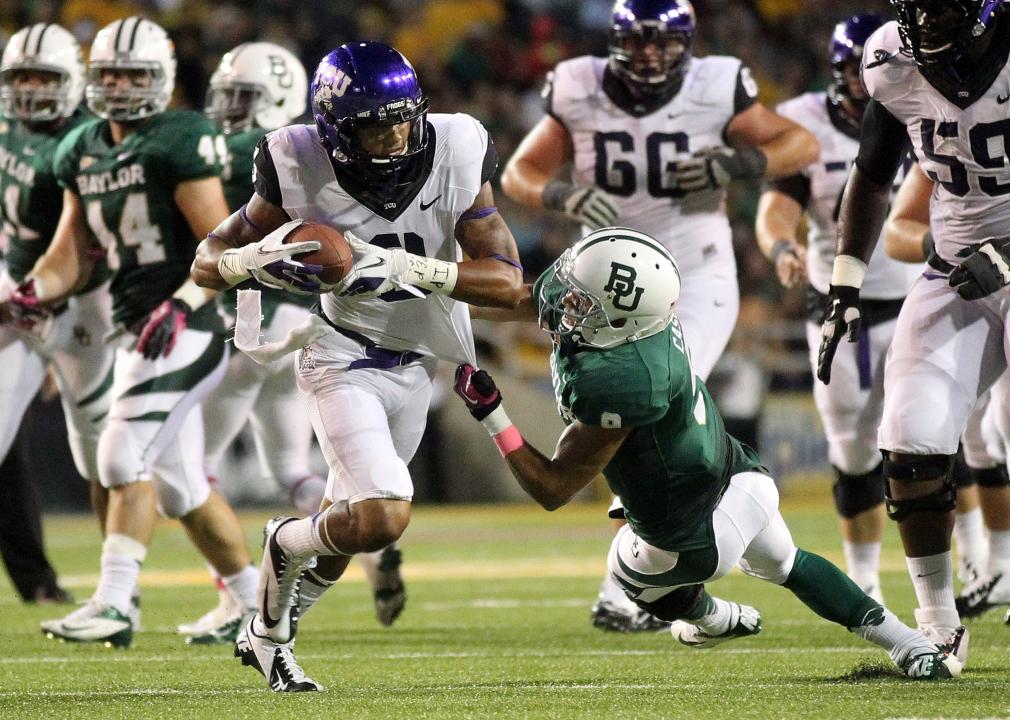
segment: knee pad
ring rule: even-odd
[[[885,501],[888,515],[892,520],[900,521],[915,513],[930,512],[943,513],[953,511],[955,506],[956,490],[951,474],[953,463],[953,456],[943,455],[916,455],[888,452],[884,461],[884,473],[887,478],[901,482],[912,483],[943,479],[943,485],[938,489],[918,497],[897,500],[892,497],[889,485],[885,485]]]
[[[884,502],[885,494],[883,470],[883,463],[879,463],[877,467],[867,473],[856,475],[845,473],[835,467],[837,479],[833,487],[833,492],[837,513],[844,518],[851,518],[869,510]]]
[[[699,584],[678,587],[654,601],[646,602],[635,598],[631,598],[640,608],[663,620],[671,622],[682,618],[693,613],[696,609],[704,596],[704,584]]]
[[[977,469],[973,468],[967,468],[973,480],[979,487],[996,488],[1010,486],[1010,475],[1009,477],[1006,465],[1001,464],[994,467]]]

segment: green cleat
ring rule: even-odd
[[[113,607],[102,607],[92,601],[62,619],[41,622],[41,630],[47,638],[70,642],[93,643],[101,643],[108,647],[127,648],[131,645],[133,637],[133,625],[129,617]]]

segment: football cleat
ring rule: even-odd
[[[718,634],[710,634],[696,625],[687,621],[679,620],[673,622],[670,627],[673,637],[682,644],[697,649],[708,649],[730,640],[759,634],[762,628],[761,616],[758,610],[753,607],[730,602],[731,614],[727,630]]]
[[[47,638],[70,642],[95,643],[102,643],[109,647],[128,648],[133,640],[133,626],[129,616],[112,607],[102,606],[91,599],[80,608],[61,619],[44,621],[40,624],[42,632]]]
[[[919,629],[927,638],[933,644],[955,656],[962,667],[966,664],[968,655],[969,635],[967,628],[961,625],[956,611],[946,608],[936,608],[924,609],[920,608],[913,611]]]
[[[972,584],[978,580],[983,574],[983,568],[985,563],[984,559],[981,561],[968,557],[963,557],[958,560],[956,575],[964,587]]]
[[[662,632],[668,630],[672,623],[669,621],[663,620],[644,610],[640,609],[637,614],[630,629],[631,632]]]
[[[935,647],[930,649],[923,649],[918,652],[909,653],[908,657],[898,665],[907,677],[917,680],[933,680],[959,678],[963,666],[954,655],[944,650]]]
[[[260,569],[259,592],[259,615],[269,637],[277,643],[286,643],[294,638],[297,620],[292,610],[297,604],[302,572],[316,564],[315,557],[297,558],[277,543],[277,534],[284,525],[298,519],[277,517],[268,522],[264,529],[264,554]]]
[[[219,625],[203,632],[192,635],[186,638],[186,645],[227,645],[234,644],[240,631],[255,615],[255,610],[245,610],[227,618]]]
[[[406,594],[400,571],[400,567],[402,563],[402,554],[399,548],[392,545],[382,549],[373,586],[373,597],[377,618],[382,626],[391,626],[403,610],[406,602]]]
[[[638,607],[629,601],[625,604],[616,602],[612,599],[598,598],[591,608],[591,621],[593,626],[602,630],[618,632],[630,632],[634,628],[638,613]]]
[[[229,620],[240,614],[242,609],[228,591],[218,591],[219,601],[215,607],[193,622],[181,624],[177,627],[177,634],[192,636],[200,635],[211,631],[215,628],[219,627]]]
[[[284,643],[275,643],[267,637],[259,635],[255,632],[255,614],[243,627],[236,638],[234,656],[241,659],[243,665],[253,667],[263,675],[272,691],[277,692],[308,692],[324,690],[323,686],[306,676],[293,654],[294,640]]]
[[[966,618],[977,617],[995,606],[1010,604],[1010,574],[998,573],[994,575],[983,575],[963,589],[961,594],[955,601],[957,610],[961,617]]]

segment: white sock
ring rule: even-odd
[[[608,572],[604,577],[599,589],[598,598],[620,606],[630,603],[622,587],[614,580],[612,575]]]
[[[110,533],[103,542],[101,561],[101,575],[95,594],[96,601],[101,605],[112,607],[125,615],[130,609],[130,599],[136,587],[141,565],[146,556],[147,548],[140,542],[124,534]]]
[[[998,573],[1010,573],[1010,531],[989,530],[989,572],[992,576]]]
[[[713,607],[709,612],[700,619],[695,621],[686,621],[693,623],[698,627],[711,635],[718,635],[725,632],[729,629],[730,622],[732,618],[732,608],[731,603],[718,597],[710,596]]]
[[[866,640],[887,650],[894,661],[900,665],[910,650],[929,645],[928,641],[921,632],[902,623],[891,611],[881,607],[883,614],[882,621],[878,624],[865,624],[852,629],[852,632]]]
[[[947,551],[939,554],[915,558],[906,557],[906,561],[920,608],[955,608],[955,600],[953,584],[951,553]]]
[[[307,475],[284,484],[288,490],[290,503],[300,512],[306,515],[310,515],[318,511],[326,489],[326,480],[316,475]]]
[[[300,617],[303,617],[328,589],[333,586],[336,582],[320,577],[314,570],[310,569],[303,573],[300,589],[299,600],[299,611]]]
[[[849,577],[864,590],[870,587],[879,587],[879,565],[881,550],[881,542],[856,543],[846,540],[842,543]]]
[[[953,534],[956,544],[957,555],[959,559],[969,561],[980,569],[986,554],[987,543],[983,518],[980,507],[970,511],[956,514]]]
[[[326,534],[325,523],[328,516],[333,513],[347,512],[346,506],[332,505],[325,510],[306,518],[286,523],[277,533],[277,542],[286,550],[299,558],[305,558],[321,555],[329,556],[347,554],[342,552],[333,545]]]
[[[232,597],[240,607],[249,610],[255,609],[257,605],[259,574],[258,570],[252,565],[248,565],[237,573],[230,576],[222,576],[221,580]]]

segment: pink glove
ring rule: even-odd
[[[136,349],[146,360],[154,360],[161,356],[168,357],[174,347],[177,338],[186,328],[188,324],[188,318],[192,311],[190,307],[183,301],[176,298],[170,298],[162,303],[151,312],[140,334]]]

